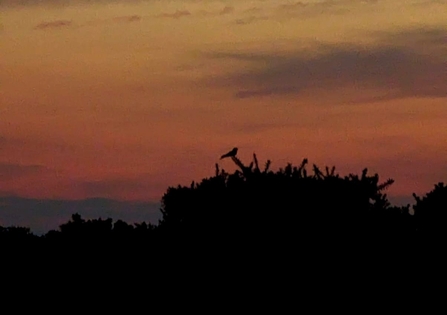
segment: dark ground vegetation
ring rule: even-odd
[[[321,169],[315,165],[309,168],[307,158],[298,167],[289,164],[277,171],[270,170],[270,160],[261,166],[255,154],[251,163],[246,165],[236,157],[230,157],[239,169],[230,175],[216,165],[215,175],[188,186],[169,187],[162,199],[162,218],[157,224],[145,223],[130,224],[119,220],[105,219],[85,220],[78,214],[73,214],[71,220],[41,236],[36,236],[27,227],[0,227],[0,241],[4,262],[14,266],[21,265],[28,274],[38,274],[43,270],[55,270],[61,268],[73,276],[73,280],[86,273],[93,277],[123,277],[135,280],[144,278],[146,285],[155,277],[168,274],[175,278],[190,277],[188,281],[196,281],[199,276],[213,282],[235,280],[234,275],[245,275],[240,279],[285,281],[289,279],[310,285],[344,283],[349,279],[354,279],[352,283],[374,281],[386,274],[402,281],[414,282],[418,271],[427,274],[441,261],[447,242],[447,187],[442,183],[435,185],[434,189],[422,197],[415,196],[415,206],[398,207],[390,205],[384,192],[394,181],[389,179],[381,183],[377,174],[371,176],[365,168],[360,175],[339,176],[334,167]]]

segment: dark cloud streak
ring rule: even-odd
[[[148,1],[150,0],[124,0],[126,1],[120,0],[0,0],[0,7],[13,7],[36,6],[46,6],[65,7],[73,5],[88,5],[94,3],[101,4],[120,3],[124,2],[129,3],[139,3]]]
[[[14,179],[20,177],[34,174],[43,172],[47,170],[47,168],[41,165],[24,165],[8,163],[0,163],[0,180],[7,180]]]
[[[342,88],[355,89],[362,91],[383,91],[375,97],[356,96],[352,99],[346,101],[360,102],[410,97],[447,97],[447,56],[447,29],[422,29],[385,34],[381,34],[378,44],[367,47],[351,43],[331,44],[320,44],[311,51],[300,50],[280,55],[273,53],[227,53],[219,52],[209,55],[213,58],[238,60],[244,64],[234,74],[208,79],[220,86],[234,86],[237,90],[234,96],[240,98],[292,94],[298,95],[304,91],[315,91],[321,89],[335,91]]]
[[[92,180],[87,180],[74,182],[71,188],[79,195],[91,197],[101,196],[107,198],[117,198],[117,196],[121,196],[129,198],[145,195],[154,190],[164,190],[165,183],[154,181],[154,174],[145,173],[132,176],[123,176],[112,178],[107,178]]]
[[[235,9],[234,7],[230,6],[225,6],[219,13],[219,15],[225,15],[229,14],[234,13]]]
[[[347,8],[343,7],[347,2],[352,4],[359,1],[333,1],[327,0],[329,1],[315,2],[317,3],[304,2],[298,1],[298,2],[283,4],[278,5],[276,9],[276,16],[295,18],[293,17],[308,18],[318,16],[322,14],[332,14],[330,15],[339,14],[345,14],[351,12]]]
[[[173,13],[164,13],[157,16],[157,17],[164,18],[172,18],[176,19],[187,16],[190,16],[191,14],[189,11],[185,10],[178,10]]]
[[[120,23],[124,23],[137,22],[141,20],[143,18],[139,15],[131,15],[129,16],[123,16],[115,17],[113,20],[116,22]]]
[[[47,29],[60,28],[70,26],[72,25],[72,21],[64,20],[55,20],[57,21],[43,22],[42,22],[35,26],[34,29],[42,30]]]
[[[236,18],[235,23],[241,25],[245,25],[253,23],[259,21],[267,20],[270,18],[267,16],[249,16],[245,18],[237,19]]]

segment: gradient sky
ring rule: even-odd
[[[396,181],[387,193],[395,198],[406,196],[411,203],[411,193],[423,194],[431,190],[434,184],[447,178],[447,1],[422,1],[399,0],[279,1],[123,0],[0,0],[0,196],[12,195],[31,198],[72,199],[100,197],[131,201],[159,201],[166,188],[212,176],[219,156],[235,146],[239,147],[239,157],[248,164],[254,151],[262,162],[271,158],[273,169],[285,166],[288,161],[298,165],[304,157],[322,167],[335,165],[340,174],[359,173],[365,167],[385,180],[392,177]],[[230,159],[218,162],[227,172],[236,169]]]

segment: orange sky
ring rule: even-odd
[[[390,177],[396,180],[388,195],[411,197],[412,192],[422,194],[447,177],[447,84],[447,1],[353,1],[179,1],[81,1],[41,0],[37,6],[33,1],[3,0],[0,7],[0,194],[39,198],[67,198],[105,197],[126,200],[159,200],[168,187],[213,175],[214,165],[221,154],[236,146],[243,161],[248,162],[255,151],[260,160],[272,159],[274,170],[290,162],[298,165],[304,157],[320,166],[335,165],[342,175],[368,168],[384,180]],[[218,162],[228,171],[236,169],[231,160]]]

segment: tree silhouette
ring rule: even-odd
[[[314,164],[312,168],[313,174],[309,175],[306,169],[308,160],[304,159],[298,167],[289,164],[275,172],[270,170],[271,161],[266,161],[264,169],[260,168],[258,159],[254,154],[253,161],[246,165],[234,155],[231,159],[240,168],[232,174],[227,173],[216,164],[216,172],[214,177],[204,179],[199,183],[193,183],[189,186],[169,187],[162,199],[162,219],[159,225],[174,239],[183,244],[195,245],[212,242],[216,246],[226,244],[235,248],[250,244],[250,248],[258,248],[262,250],[269,248],[305,246],[317,243],[321,246],[330,246],[355,242],[372,235],[384,237],[386,229],[379,227],[378,218],[391,220],[391,214],[384,215],[391,207],[383,191],[394,182],[390,179],[380,184],[378,174],[369,177],[365,168],[360,176],[351,174],[343,177],[335,173],[335,167],[326,167],[324,172]]]
[[[435,241],[445,243],[447,240],[447,187],[442,182],[435,185],[434,189],[421,198],[414,194],[413,195],[417,203],[413,207],[415,220],[417,224],[417,232],[423,237],[429,238],[431,242]]]
[[[72,266],[77,270],[100,270],[104,265],[113,266],[114,270],[142,270],[150,266],[155,270],[167,270],[178,275],[206,266],[211,267],[222,261],[237,269],[256,266],[268,269],[275,268],[275,272],[297,270],[302,273],[314,268],[334,273],[351,268],[392,268],[391,261],[403,271],[407,263],[421,257],[431,257],[432,253],[440,253],[447,239],[447,187],[441,182],[422,198],[415,195],[414,216],[410,210],[410,205],[399,207],[391,206],[384,191],[393,184],[392,178],[380,183],[378,174],[370,175],[365,167],[360,174],[339,175],[334,166],[321,168],[305,159],[297,166],[289,163],[275,171],[271,169],[271,160],[261,163],[255,154],[249,163],[244,163],[236,156],[227,157],[238,167],[233,173],[228,173],[216,163],[214,175],[186,186],[169,187],[162,198],[161,218],[157,225],[145,222],[130,224],[120,220],[114,222],[111,218],[85,219],[78,213],[73,214],[68,222],[40,237],[33,235],[28,227],[0,227],[0,244],[6,257],[18,261],[33,259],[41,265],[57,266],[62,265]]]

